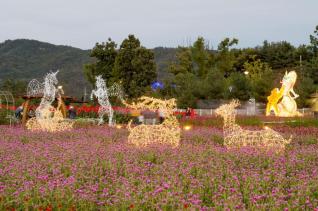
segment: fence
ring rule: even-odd
[[[236,109],[237,115],[246,115],[250,116],[257,115],[265,115],[265,109],[255,109],[255,111],[253,112],[250,111],[249,108],[245,108],[247,109]],[[215,114],[215,110],[217,109],[194,109],[195,114],[198,116],[210,116]],[[309,108],[303,108],[297,110],[305,116],[313,116],[313,111]],[[185,109],[177,109],[178,112],[184,112],[187,110]]]
[[[259,109],[257,108],[252,110],[248,107],[247,107],[243,109],[236,109],[237,114],[240,115],[264,115],[265,113],[265,109]],[[82,113],[82,112],[86,113],[93,112],[97,113],[98,112],[99,106],[87,106],[83,105],[85,106],[74,106],[78,113]],[[215,114],[215,109],[194,109],[195,116],[210,116]],[[303,108],[297,110],[305,116],[313,116],[313,111],[309,108]],[[114,110],[120,113],[129,113],[131,109],[119,107],[113,107]],[[185,113],[187,109],[177,109],[177,113]],[[15,111],[16,107],[14,106],[9,106],[9,110]],[[0,105],[0,108],[5,108],[5,105]]]

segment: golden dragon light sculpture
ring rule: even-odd
[[[286,72],[284,76],[282,81],[282,85],[280,89],[276,88],[271,91],[271,95],[267,97],[268,101],[266,108],[266,116],[267,116],[271,115],[270,114],[272,110],[276,116],[285,117],[301,116],[301,115],[297,110],[297,105],[295,99],[300,96],[299,95],[295,93],[294,89],[293,88],[297,79],[297,75],[295,71],[292,71],[288,73]]]

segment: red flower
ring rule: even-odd
[[[131,209],[135,208],[134,207],[134,204],[132,204],[128,207]]]
[[[76,211],[75,206],[73,206],[69,208],[69,211],[75,211],[75,209]]]
[[[188,204],[184,204],[184,209],[186,209],[190,206]]]
[[[52,206],[50,205],[48,205],[45,210],[46,211],[52,211]]]

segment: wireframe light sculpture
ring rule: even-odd
[[[43,84],[35,84],[37,83],[34,79],[30,86],[28,86],[28,94],[43,94],[40,104],[37,108],[35,112],[35,117],[29,119],[27,123],[26,122],[26,127],[31,130],[41,130],[50,132],[61,131],[73,128],[73,122],[69,122],[65,121],[62,114],[60,110],[62,103],[62,98],[61,93],[64,93],[63,90],[57,89],[56,86],[58,83],[56,76],[58,72],[53,73],[48,73],[45,78]],[[58,107],[55,109],[52,105],[56,97],[56,94],[58,94]]]
[[[103,118],[106,113],[108,114],[108,124],[109,126],[113,126],[115,125],[113,121],[113,113],[114,113],[110,102],[109,97],[114,96],[118,97],[119,98],[123,101],[123,93],[120,85],[116,83],[115,83],[109,88],[107,88],[105,80],[103,79],[101,75],[97,76],[96,77],[96,89],[92,90],[91,97],[92,100],[95,94],[96,97],[100,106],[98,112],[99,117],[99,121],[98,124],[100,125],[104,123],[104,119]]]
[[[10,103],[13,107],[15,105],[15,101],[13,96],[11,92],[7,91],[0,91],[0,102],[1,102],[0,104],[2,107],[2,101],[1,99],[3,98],[5,101],[5,108],[8,112],[10,109],[9,110],[9,105]]]
[[[216,114],[223,117],[224,123],[223,129],[224,137],[224,145],[228,148],[238,148],[246,146],[251,146],[268,149],[273,149],[279,151],[285,150],[285,146],[291,142],[291,139],[287,140],[282,137],[279,133],[267,127],[265,129],[256,131],[252,130],[247,130],[243,129],[235,123],[235,119],[236,113],[235,108],[240,105],[239,101],[233,99],[229,104],[225,104],[216,109]]]
[[[13,117],[11,114],[10,110],[10,106],[9,105],[15,106],[15,101],[13,96],[11,92],[7,91],[0,91],[0,109],[5,109],[6,114],[6,118],[10,120],[10,126],[12,122],[13,121],[11,121]],[[3,103],[2,99],[4,99],[5,105],[1,104]]]
[[[268,101],[266,108],[266,116],[270,115],[270,112],[273,111],[276,116],[285,117],[302,116],[302,114],[297,111],[297,104],[295,100],[299,95],[295,93],[294,89],[293,88],[297,79],[297,75],[295,71],[292,71],[288,73],[286,72],[281,83],[282,83],[282,85],[280,89],[276,88],[271,91],[271,95],[267,97]]]
[[[44,90],[44,84],[39,82],[37,79],[33,79],[28,83],[27,90],[27,96],[29,97],[33,96],[37,96],[43,94]]]
[[[124,103],[127,107],[138,110],[148,110],[155,111],[160,110],[164,114],[165,118],[162,124],[156,125],[148,125],[142,124],[132,128],[131,125],[131,120],[127,126],[130,133],[128,137],[128,142],[138,147],[146,147],[150,145],[157,144],[163,144],[170,145],[173,147],[178,147],[180,143],[180,139],[181,131],[178,120],[176,118],[173,113],[176,107],[176,103],[175,99],[165,100],[158,99],[144,96],[139,98],[137,103],[129,104],[125,102]]]

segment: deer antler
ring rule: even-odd
[[[239,100],[235,99],[231,101],[230,104],[231,107],[235,108],[239,106],[240,106],[240,104]]]

